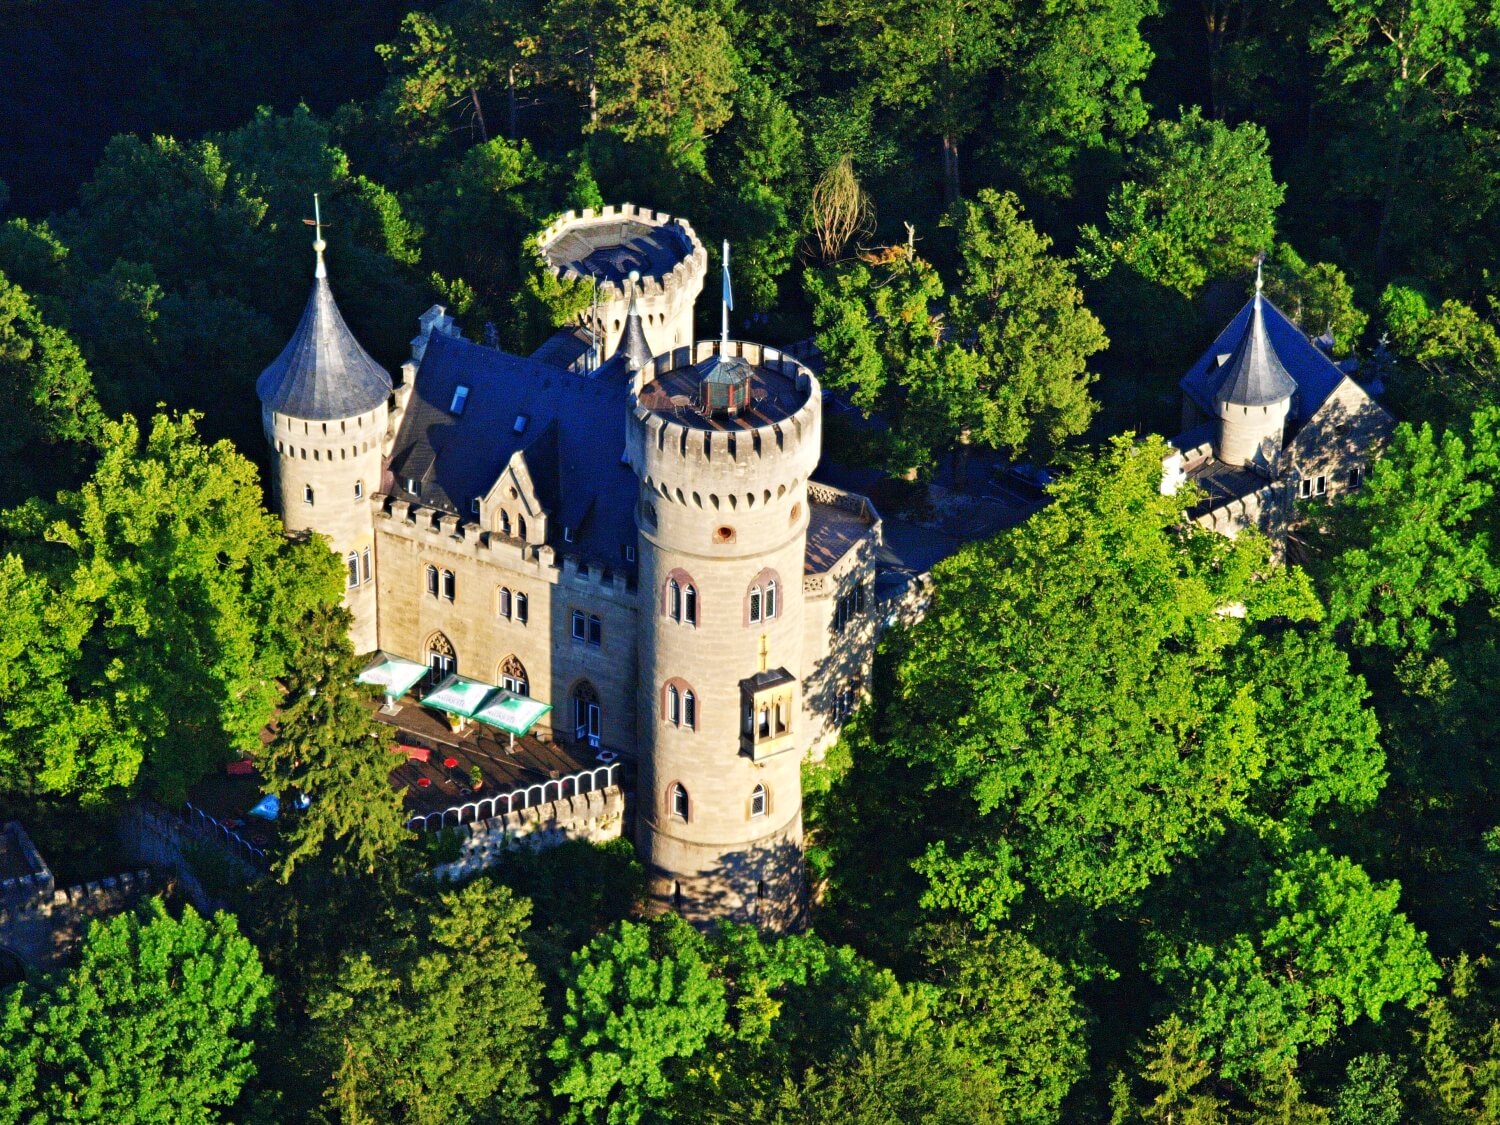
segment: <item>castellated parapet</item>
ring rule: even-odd
[[[637,306],[653,354],[690,344],[693,338],[693,306],[703,287],[708,255],[692,226],[684,219],[627,203],[564,213],[537,236],[540,253],[559,278],[598,283],[598,322],[592,306],[578,315],[578,323],[593,330],[603,341],[601,355],[611,356],[619,343],[628,309],[630,272],[638,272]]]
[[[776,350],[738,341],[701,342],[658,357],[644,374],[627,423],[627,457],[639,480],[638,776],[636,831],[654,905],[701,923],[726,916],[776,930],[796,927],[805,909],[799,767],[814,734],[803,716],[804,570],[809,509],[807,479],[819,456],[822,409],[818,381],[808,369]],[[748,366],[749,406],[733,413],[703,411],[691,388],[720,355],[743,359]]]
[[[387,429],[387,405],[383,402],[376,408],[343,420],[308,421],[262,407],[263,431],[272,452],[271,481],[277,509],[288,532],[315,531],[327,537],[331,548],[344,562],[346,577],[345,604],[355,616],[350,638],[356,652],[370,652],[377,647],[376,585],[373,579],[375,545],[371,499],[381,485],[382,449]]]

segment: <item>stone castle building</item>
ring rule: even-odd
[[[1184,432],[1171,440],[1174,452],[1165,460],[1163,490],[1173,491],[1187,481],[1196,485],[1203,497],[1189,512],[1200,524],[1230,536],[1250,526],[1262,530],[1280,547],[1297,519],[1297,502],[1337,498],[1359,488],[1371,462],[1394,430],[1395,420],[1352,376],[1352,364],[1343,367],[1330,359],[1331,339],[1312,340],[1262,294],[1258,276],[1256,292],[1182,379]]]
[[[621,754],[636,764],[635,831],[654,902],[698,921],[725,915],[782,928],[798,923],[804,904],[800,767],[833,738],[867,682],[873,647],[873,574],[881,524],[869,501],[810,481],[821,450],[822,399],[817,378],[800,362],[769,347],[739,340],[693,340],[692,307],[703,286],[707,255],[689,225],[679,219],[629,206],[564,216],[538,240],[544,259],[562,275],[597,278],[600,297],[582,319],[526,358],[467,341],[440,306],[427,311],[397,383],[360,348],[335,306],[318,239],[314,288],[293,339],[257,381],[277,503],[287,529],[320,531],[345,561],[355,647],[419,659],[439,678],[455,671],[550,703],[551,737]]]

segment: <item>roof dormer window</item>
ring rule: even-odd
[[[410,494],[420,496],[420,489],[418,483],[413,477],[406,480],[406,489]]]
[[[524,414],[518,414],[513,425],[513,433],[520,434],[524,432],[529,421],[529,416]]]
[[[456,416],[462,414],[465,407],[467,398],[469,394],[469,387],[465,385],[460,385],[456,387],[450,406],[450,412]]]
[[[573,535],[571,527],[563,527],[563,537],[565,542],[569,543],[573,543]]]

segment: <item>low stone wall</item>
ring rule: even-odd
[[[0,906],[10,906],[28,902],[39,895],[50,896],[55,890],[53,874],[19,822],[11,821],[0,827],[0,847],[17,857],[28,870],[26,874],[7,877],[0,881]]]
[[[205,846],[213,848],[249,883],[262,874],[219,839],[207,833],[195,832],[189,824],[165,809],[137,801],[129,806],[119,821],[118,838],[125,856],[130,862],[169,871],[175,879],[177,889],[186,896],[200,912],[210,913],[226,905],[210,894],[202,884],[188,857],[188,849]]]
[[[461,836],[461,853],[458,860],[434,868],[433,873],[439,880],[459,880],[498,865],[506,854],[523,847],[540,850],[578,839],[600,843],[622,836],[625,811],[625,793],[620,786],[611,786],[600,790],[587,792],[451,829]]]
[[[26,902],[0,910],[0,944],[37,968],[50,968],[70,956],[81,941],[87,925],[92,920],[121,913],[131,908],[153,889],[151,873],[141,870],[38,895]]]

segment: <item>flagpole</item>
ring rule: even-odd
[[[732,298],[730,286],[729,259],[729,244],[727,238],[722,245],[723,280],[721,305],[722,315],[722,334],[721,351],[727,351],[729,339],[729,311],[732,306]]]

